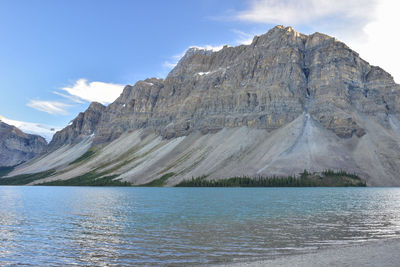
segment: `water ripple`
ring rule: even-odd
[[[29,266],[56,265],[63,266],[86,265],[113,266],[148,265],[180,265],[217,263],[248,259],[269,258],[277,255],[299,253],[326,247],[400,236],[400,189],[395,188],[117,188],[74,187],[0,187],[0,265],[25,265]]]

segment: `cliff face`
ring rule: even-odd
[[[190,49],[164,80],[152,78],[137,82],[134,86],[126,86],[119,98],[106,107],[93,103],[64,129],[56,133],[50,145],[49,153],[17,168],[11,175],[57,169],[57,173],[47,179],[35,182],[70,179],[88,173],[97,177],[114,177],[136,184],[144,184],[165,174],[171,176],[166,183],[172,185],[191,177],[206,176],[214,179],[245,175],[254,177],[260,175],[293,175],[305,170],[314,171],[342,169],[349,172],[354,172],[367,179],[368,185],[400,186],[400,86],[394,83],[393,78],[381,68],[370,65],[344,44],[329,36],[319,33],[308,35],[300,34],[290,27],[277,26],[264,35],[255,37],[251,44],[224,48],[217,52],[208,51],[194,48]],[[84,152],[92,146],[88,154]]]
[[[126,86],[120,97],[113,103],[106,107],[91,107],[84,113],[79,114],[71,126],[56,134],[50,147],[57,147],[67,142],[79,141],[81,136],[96,133],[95,144],[112,141],[129,129],[139,129],[149,127],[166,138],[184,136],[200,129],[201,133],[215,132],[227,127],[235,127],[246,126],[259,129],[274,130],[292,121],[303,113],[307,113],[324,127],[343,138],[364,136],[365,130],[359,125],[359,116],[366,115],[371,116],[385,127],[390,127],[390,116],[399,119],[400,95],[399,85],[395,84],[391,76],[378,67],[371,66],[345,45],[334,38],[318,33],[307,36],[299,33],[290,27],[277,26],[264,35],[255,37],[251,44],[234,47],[225,47],[218,52],[214,52],[193,48],[189,50],[165,80],[157,79],[149,79],[137,82],[134,86]]]
[[[49,150],[53,150],[65,144],[76,143],[93,134],[105,109],[105,106],[96,102],[92,102],[86,111],[79,113],[77,117],[66,127],[61,131],[58,132],[54,135],[52,140],[49,144]]]
[[[36,135],[25,134],[17,128],[13,126],[4,123],[0,121],[0,166],[12,166],[28,160],[41,153],[45,151],[47,144],[44,138]]]

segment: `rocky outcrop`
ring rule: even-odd
[[[13,166],[19,164],[28,160],[45,151],[47,144],[44,138],[36,135],[32,135],[23,133],[22,131],[15,127],[7,124],[0,121],[0,166]]]
[[[155,78],[137,82],[134,86],[126,86],[120,97],[113,103],[106,107],[95,104],[96,108],[90,108],[84,113],[79,114],[72,125],[55,135],[50,147],[57,147],[67,142],[81,141],[81,136],[95,134],[95,143],[109,142],[117,138],[124,132],[130,129],[150,128],[166,138],[184,136],[198,130],[204,134],[218,131],[225,127],[238,127],[245,126],[261,129],[272,130],[282,127],[304,113],[308,113],[324,127],[332,131],[342,138],[361,137],[366,133],[360,125],[360,116],[371,116],[384,126],[389,128],[388,119],[389,115],[399,118],[400,89],[391,76],[380,68],[371,66],[343,43],[329,36],[319,33],[308,35],[300,34],[290,27],[277,26],[265,34],[255,37],[251,44],[234,47],[224,47],[221,51],[215,52],[194,48],[189,49],[165,80]]]
[[[69,125],[62,130],[58,132],[54,135],[52,140],[49,144],[49,150],[53,150],[63,145],[77,143],[86,137],[94,134],[97,126],[102,115],[105,110],[105,106],[101,104],[93,101],[85,112],[81,112]]]

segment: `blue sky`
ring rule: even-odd
[[[186,49],[191,46],[207,46],[236,45],[249,42],[255,34],[262,34],[277,24],[294,26],[299,32],[310,33],[317,31],[328,33],[347,43],[371,63],[382,66],[395,76],[400,78],[399,64],[400,58],[389,51],[396,48],[399,40],[393,33],[398,25],[396,1],[384,0],[380,1],[338,0],[334,1],[320,0],[287,1],[264,0],[235,0],[159,1],[151,0],[143,1],[59,0],[55,1],[33,0],[0,0],[0,115],[11,120],[38,123],[63,127],[80,112],[85,110],[91,101],[95,100],[107,104],[119,94],[123,86],[150,77],[164,77]]]

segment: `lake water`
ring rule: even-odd
[[[4,187],[0,189],[0,265],[31,265],[35,266],[54,265],[184,265],[217,263],[268,258],[284,254],[301,253],[319,248],[377,239],[400,237],[400,188],[140,188],[106,187]]]

